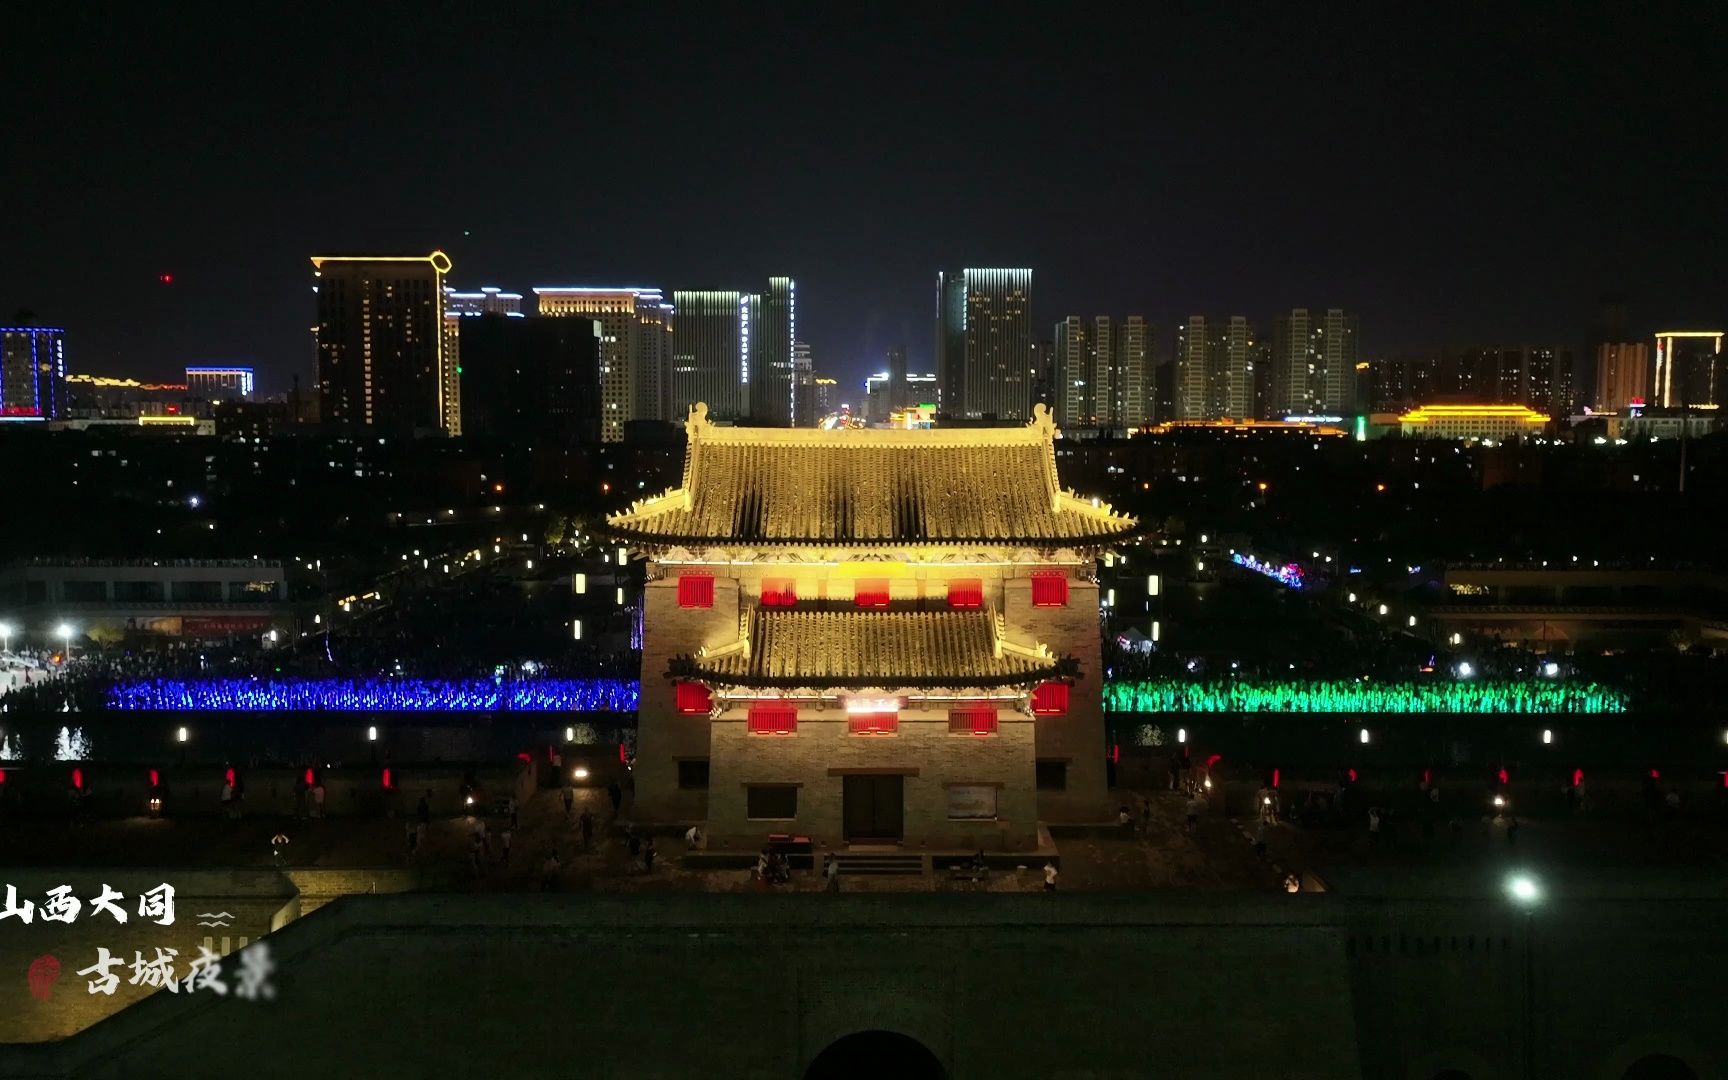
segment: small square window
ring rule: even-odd
[[[974,609],[983,607],[983,588],[981,579],[957,579],[949,581],[947,597],[949,607],[953,609]]]
[[[678,788],[683,789],[705,789],[709,786],[710,768],[709,759],[686,759],[677,761],[678,777]]]
[[[1036,790],[1062,791],[1066,789],[1066,776],[1067,762],[1063,760],[1038,760],[1035,765]]]
[[[997,709],[987,707],[952,709],[949,714],[950,734],[988,735],[996,733],[998,729]]]
[[[709,574],[684,574],[678,578],[678,603],[681,608],[712,608],[714,601],[714,578]]]
[[[748,731],[752,734],[772,734],[785,735],[795,733],[797,724],[797,708],[795,704],[787,702],[760,702],[750,706],[748,714]]]
[[[794,785],[750,785],[747,789],[747,820],[788,820],[796,818],[798,788]]]
[[[1069,596],[1069,580],[1065,573],[1058,571],[1041,571],[1033,574],[1031,580],[1032,604],[1037,607],[1063,607],[1067,605]]]
[[[1040,685],[1034,691],[1031,698],[1032,712],[1037,715],[1061,715],[1067,712],[1069,705],[1069,686],[1065,683],[1052,682]]]

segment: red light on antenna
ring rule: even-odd
[[[149,785],[153,788],[160,786],[160,775],[158,770],[154,769],[149,769]]]
[[[72,771],[72,784],[75,789],[81,791],[84,789],[84,775],[81,768],[75,768]]]
[[[388,766],[382,769],[382,787],[386,790],[392,789],[394,785],[393,780],[392,771]]]
[[[1500,767],[1497,773],[1498,781],[1501,785],[1505,785],[1509,783],[1508,770],[1504,767]]]
[[[157,275],[158,282],[165,285],[172,284],[174,280],[174,274],[165,272]]]
[[[1271,785],[1275,790],[1280,786],[1280,770],[1275,767],[1272,772]]]
[[[309,787],[313,786],[315,781],[313,768],[307,768],[304,773],[304,783]]]
[[[1575,768],[1572,775],[1572,782],[1574,787],[1581,785],[1584,781],[1584,774],[1582,769]]]
[[[236,772],[233,767],[229,767],[224,771],[225,783],[229,786],[234,786],[236,783]]]
[[[1348,780],[1353,783],[1358,780],[1358,772],[1353,768],[1349,768],[1347,771]]]

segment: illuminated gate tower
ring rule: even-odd
[[[705,821],[712,845],[751,846],[773,831],[807,835],[820,844],[897,840],[940,849],[1026,849],[1037,843],[1037,822],[1108,818],[1096,562],[1101,549],[1136,532],[1136,521],[1060,488],[1053,453],[1057,431],[1043,405],[1021,429],[835,430],[715,427],[702,403],[691,408],[682,486],[607,519],[611,534],[648,558],[635,813],[643,821]]]

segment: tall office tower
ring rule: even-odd
[[[621,441],[628,420],[668,420],[668,361],[672,311],[659,289],[640,287],[535,287],[539,314],[546,316],[571,316],[595,320],[602,326],[600,375],[601,437],[606,442]]]
[[[576,317],[525,317],[501,311],[462,317],[460,325],[461,350],[464,361],[462,430],[467,436],[523,443],[596,443],[603,437],[601,380],[604,329],[601,319]]]
[[[252,397],[255,384],[253,368],[246,366],[201,366],[185,366],[186,386],[190,395],[209,400],[246,400]]]
[[[684,414],[696,402],[706,402],[711,420],[738,421],[747,410],[749,321],[754,306],[752,298],[735,291],[675,291],[673,295],[673,324],[670,381],[672,415]]]
[[[1177,419],[1248,419],[1254,414],[1256,344],[1253,329],[1245,316],[1232,316],[1222,322],[1192,315],[1177,331]]]
[[[1030,414],[1034,353],[1030,327],[1031,269],[969,269],[938,274],[937,365],[942,387],[944,408],[951,417],[969,419],[1025,420]]]
[[[0,420],[58,420],[64,415],[67,405],[64,342],[65,331],[60,328],[23,326],[19,327],[0,327]]]
[[[1594,406],[1598,411],[1618,412],[1632,405],[1645,405],[1649,399],[1650,366],[1648,346],[1643,343],[1619,342],[1603,342],[1597,346]]]
[[[1573,350],[1564,347],[1534,346],[1520,349],[1524,378],[1522,396],[1515,401],[1552,417],[1571,416],[1577,409],[1577,391]]]
[[[1655,405],[1668,408],[1714,408],[1720,405],[1723,331],[1669,331],[1656,333],[1654,383]]]
[[[460,349],[461,338],[460,327],[462,318],[489,313],[495,313],[511,317],[521,317],[522,294],[508,293],[497,287],[483,287],[479,292],[460,292],[447,286],[444,290],[444,398],[447,414],[453,413],[452,422],[448,429],[451,435],[463,434],[461,423],[464,412],[461,401],[461,378],[463,367]]]
[[[772,277],[766,294],[752,294],[753,307],[746,346],[749,363],[748,409],[753,426],[792,426],[796,409],[794,398],[794,347],[796,339],[795,282],[788,277]]]
[[[1304,415],[1346,416],[1354,409],[1357,348],[1357,320],[1340,309],[1327,309],[1322,315],[1301,307],[1278,315],[1270,357],[1268,416],[1275,418]]]
[[[815,426],[821,415],[817,411],[815,380],[812,351],[808,343],[794,341],[792,352],[792,360],[794,395],[793,426],[809,427]]]
[[[887,350],[887,370],[890,378],[887,389],[888,401],[891,408],[904,408],[907,404],[912,404],[908,379],[908,366],[907,349],[905,345],[898,345]]]
[[[460,416],[449,388],[456,383],[455,365],[445,356],[444,277],[451,269],[450,259],[440,250],[424,256],[320,256],[311,259],[317,283],[317,365],[321,419],[327,423],[381,427],[399,431],[425,430],[454,434],[460,431]]]

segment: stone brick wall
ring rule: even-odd
[[[731,708],[712,724],[712,774],[709,798],[710,847],[725,845],[755,848],[769,832],[804,834],[823,845],[843,844],[843,777],[845,770],[895,770],[904,774],[904,824],[909,848],[1027,850],[1036,844],[1037,816],[1031,781],[1034,726],[1030,717],[1006,708],[999,709],[999,733],[987,736],[949,734],[947,709],[904,709],[900,714],[897,735],[851,735],[845,711],[831,706],[823,709],[802,708],[795,735],[749,735],[744,708]],[[746,814],[746,787],[752,783],[799,784],[797,819],[790,821],[750,821]],[[996,821],[953,821],[948,818],[947,784],[999,784]]]
[[[737,640],[739,626],[740,592],[738,581],[716,572],[713,608],[679,608],[676,573],[646,582],[644,593],[644,633],[637,758],[634,774],[634,818],[647,822],[696,821],[706,818],[706,791],[678,788],[678,760],[709,758],[708,717],[681,715],[676,711],[673,682],[666,675],[671,658]]]
[[[1058,656],[1072,656],[1079,661],[1080,672],[1071,691],[1069,711],[1063,716],[1037,716],[1036,759],[1066,761],[1066,790],[1037,792],[1040,817],[1050,822],[1094,822],[1113,818],[1107,790],[1105,758],[1107,750],[1101,697],[1103,676],[1100,657],[1099,597],[1097,584],[1077,570],[1070,578],[1068,605],[1061,607],[1032,606],[1030,571],[1038,568],[1028,566],[1025,573],[1004,582],[1004,615],[1010,638],[1022,644],[1044,643]]]

